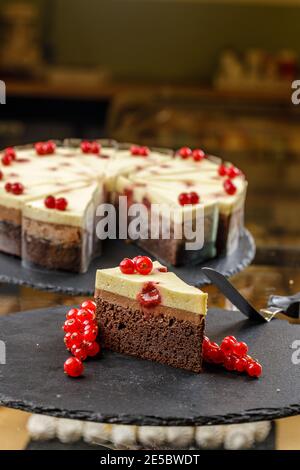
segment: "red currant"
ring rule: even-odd
[[[87,357],[87,353],[85,349],[86,348],[79,347],[75,344],[73,344],[73,345],[71,348],[71,352],[73,355],[75,357],[81,361],[84,361]]]
[[[232,349],[234,354],[239,357],[243,357],[247,354],[248,350],[248,347],[246,343],[242,342],[236,342],[233,346],[233,348]]]
[[[231,166],[231,167],[227,169],[227,176],[232,179],[240,175],[240,170],[237,168],[233,166]]]
[[[140,147],[136,145],[132,145],[130,149],[130,151],[131,155],[135,156],[139,156],[140,154]]]
[[[11,192],[15,195],[19,195],[23,194],[25,188],[24,187],[21,183],[13,183],[11,187]]]
[[[47,154],[50,154],[48,155],[55,153],[56,147],[56,145],[54,141],[50,140],[51,141],[46,142],[46,146]]]
[[[228,179],[224,181],[224,188],[227,194],[230,195],[234,195],[236,193],[237,189],[237,188],[232,182],[230,179]]]
[[[130,259],[129,258],[125,258],[120,262],[119,267],[120,269],[123,274],[134,274],[135,270],[135,266],[134,262]]]
[[[181,193],[178,198],[178,201],[181,206],[183,206],[189,204],[190,204],[190,195],[187,193]]]
[[[233,352],[233,348],[236,343],[236,339],[233,337],[225,337],[222,342],[220,346],[221,350],[223,351],[225,355],[231,354]]]
[[[238,357],[236,361],[236,370],[239,372],[244,372],[246,370],[247,366],[247,362],[246,358],[242,357]]]
[[[35,149],[37,154],[41,156],[47,155],[48,147],[47,143],[43,142],[37,142],[35,145]]]
[[[76,319],[82,323],[87,320],[90,323],[94,321],[95,319],[95,313],[92,311],[86,309],[82,309],[82,307],[78,312],[76,317],[78,318]]]
[[[71,309],[70,309],[66,316],[66,318],[67,320],[76,319],[77,314],[78,310],[79,309],[73,308]]]
[[[70,341],[73,347],[73,345],[76,345],[77,347],[81,347],[83,343],[84,339],[82,334],[78,331],[75,331],[71,333]]]
[[[149,308],[154,307],[160,304],[161,302],[161,296],[159,291],[153,282],[148,282],[143,285],[142,291],[137,294],[137,299],[142,306],[146,308]]]
[[[12,184],[8,182],[8,183],[5,184],[5,191],[7,192],[11,192],[12,188]]]
[[[180,152],[178,152],[182,159],[186,159],[190,157],[191,155],[192,157],[192,150],[188,147],[183,147],[178,151]]]
[[[94,301],[90,300],[88,300],[84,301],[81,305],[81,308],[90,310],[91,311],[95,312],[96,310],[96,303]]]
[[[151,259],[149,257],[145,256],[141,256],[137,261],[136,260],[135,267],[138,273],[142,275],[147,275],[151,273],[153,269],[153,263]]]
[[[8,154],[4,154],[2,158],[2,163],[4,166],[8,166],[11,165],[11,164],[13,160],[12,156]]]
[[[84,341],[90,342],[94,342],[96,340],[98,333],[98,327],[94,326],[87,326],[84,331],[83,336]]]
[[[73,332],[77,332],[80,326],[79,322],[74,318],[70,319],[67,319],[64,323],[63,328],[66,333],[68,332],[73,333]]]
[[[81,361],[75,357],[71,357],[67,359],[64,364],[64,372],[68,375],[72,377],[77,377],[83,374],[84,369],[83,365]]]
[[[88,141],[82,141],[81,144],[81,149],[83,153],[90,153],[91,151],[91,143]]]
[[[192,153],[194,161],[197,162],[198,162],[202,161],[205,157],[205,152],[203,150],[199,149],[194,149]]]
[[[67,349],[70,350],[72,346],[73,343],[72,343],[71,339],[72,333],[68,332],[64,337],[64,342]]]
[[[150,151],[148,147],[144,146],[140,147],[139,151],[139,155],[145,157],[147,157],[149,155]]]
[[[262,373],[262,367],[258,362],[254,361],[247,364],[247,372],[249,376],[254,377],[259,377]]]
[[[218,172],[219,176],[223,176],[222,177],[227,175],[227,169],[226,165],[222,164],[221,164],[218,169]]]
[[[53,196],[49,196],[45,198],[44,203],[45,207],[49,209],[55,209],[56,203],[55,197]]]
[[[62,197],[57,199],[56,198],[55,204],[55,208],[60,211],[65,211],[68,205],[68,201],[64,198]]]
[[[8,155],[13,159],[11,160],[16,160],[16,153],[14,148],[13,147],[10,147],[6,148],[4,152],[6,154],[4,155]]]
[[[198,204],[200,200],[200,198],[198,194],[199,193],[193,192],[191,192],[189,196],[190,198],[190,203],[193,204]]]
[[[162,266],[156,269],[158,270],[158,271],[162,273],[166,273],[168,272],[168,268],[166,266]]]
[[[208,356],[211,361],[216,364],[221,364],[224,362],[225,358],[223,351],[222,351],[218,345],[211,347],[209,351],[208,352]]]
[[[233,355],[229,355],[224,357],[224,367],[228,370],[230,371],[234,371],[236,368],[236,364],[237,360]]]
[[[100,346],[95,340],[94,342],[90,342],[86,344],[86,350],[87,354],[89,357],[93,357],[97,356],[100,352]]]
[[[97,142],[96,141],[91,143],[91,150],[90,150],[92,154],[99,155],[100,155],[101,149],[101,145]]]

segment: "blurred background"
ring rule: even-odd
[[[196,146],[231,160],[244,170],[250,183],[246,224],[253,230],[258,242],[258,260],[262,255],[259,248],[268,246],[268,262],[277,261],[279,247],[282,262],[298,257],[297,244],[300,228],[298,213],[300,163],[300,108],[291,103],[291,84],[299,73],[299,52],[300,0],[222,0],[216,1],[188,0],[0,0],[1,35],[0,48],[0,77],[7,85],[7,105],[1,108],[0,141],[1,147],[43,139],[75,136],[88,138],[108,136],[122,140],[176,148],[183,145]]]
[[[71,137],[94,138],[108,137],[150,145],[178,148],[184,145],[198,147],[232,161],[245,172],[250,184],[247,202],[246,223],[256,238],[257,254],[254,264],[233,280],[237,286],[256,306],[264,306],[268,295],[275,292],[285,294],[299,291],[300,237],[299,199],[300,195],[300,107],[291,103],[292,81],[300,78],[300,44],[299,40],[300,0],[0,0],[0,79],[5,81],[7,89],[7,104],[0,109],[0,148],[46,139]],[[30,289],[0,285],[1,314],[56,304],[73,304],[76,299],[35,292]],[[24,429],[29,416],[0,407],[0,448],[24,448],[28,440],[28,434]],[[277,448],[300,448],[299,433],[299,418],[277,422]],[[224,307],[224,301],[212,288],[208,288],[211,303]]]

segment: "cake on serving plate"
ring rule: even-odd
[[[204,236],[204,245],[195,250],[186,250],[186,238],[176,239],[144,239],[133,237],[135,242],[162,261],[170,264],[177,265],[203,261],[219,254],[227,254],[235,249],[243,227],[243,215],[247,184],[244,175],[230,163],[222,164],[221,160],[205,154],[199,149],[192,151],[185,147],[176,152],[162,149],[152,149],[142,146],[117,143],[109,140],[83,141],[76,139],[69,139],[62,142],[47,141],[25,146],[5,149],[0,156],[0,251],[21,257],[25,263],[33,263],[43,267],[85,273],[91,260],[100,253],[101,241],[95,239],[95,212],[97,205],[103,202],[113,202],[118,206],[118,196],[126,196],[129,207],[133,202],[143,202],[149,211],[151,203],[162,203],[174,209],[174,213],[186,216],[193,223],[198,219],[198,215],[203,211],[202,227]],[[171,225],[171,235],[174,231],[176,219],[175,215]]]
[[[99,327],[100,341],[104,348],[118,352],[166,364],[199,373],[202,369],[202,345],[207,307],[207,294],[196,288],[188,285],[157,261],[153,263],[149,258],[140,256],[132,260],[124,259],[117,268],[97,270],[95,289],[96,315]]]

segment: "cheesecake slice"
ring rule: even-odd
[[[188,370],[198,373],[202,371],[202,345],[207,307],[207,294],[198,289],[187,284],[156,261],[150,274],[146,275],[136,274],[125,274],[121,272],[120,267],[98,270],[96,275],[95,298],[97,305],[97,320],[99,325],[100,339],[104,348],[114,351]]]

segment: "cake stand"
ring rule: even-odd
[[[106,240],[103,245],[103,254],[92,262],[87,273],[83,274],[47,270],[42,268],[32,267],[23,267],[20,259],[12,256],[0,253],[0,282],[5,282],[13,284],[29,286],[37,289],[72,295],[94,295],[95,272],[97,268],[106,268],[113,267],[119,264],[120,260],[126,257],[132,258],[138,255],[148,254],[132,243],[128,243],[121,240]],[[251,263],[255,255],[255,244],[253,238],[249,232],[245,230],[240,239],[238,248],[230,255],[213,259],[208,261],[203,264],[182,266],[180,267],[168,266],[170,271],[172,271],[187,283],[198,287],[210,283],[204,273],[202,273],[200,267],[204,265],[216,269],[226,276],[231,276],[241,271]]]
[[[300,336],[300,327],[281,320],[274,320],[270,323],[252,323],[239,312],[216,309],[209,310],[207,320],[207,335],[213,340],[219,341],[229,334],[247,342],[252,356],[257,358],[263,365],[263,375],[258,379],[228,371],[216,366],[208,366],[202,374],[196,374],[156,363],[106,351],[101,358],[85,362],[85,373],[81,378],[72,379],[63,374],[63,364],[68,355],[63,342],[62,324],[66,313],[66,306],[21,313],[0,319],[0,338],[6,345],[7,365],[0,365],[1,386],[0,391],[0,404],[25,411],[67,418],[99,422],[145,425],[193,425],[226,424],[268,420],[300,414],[300,365],[292,361],[296,341]]]

